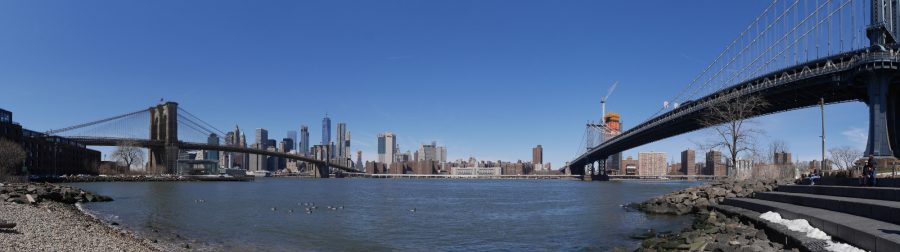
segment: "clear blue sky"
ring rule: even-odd
[[[320,139],[321,118],[327,111],[336,122],[346,122],[353,135],[353,150],[361,149],[367,159],[375,159],[377,133],[395,131],[404,151],[433,140],[447,146],[449,158],[530,160],[532,146],[543,144],[546,157],[556,168],[576,154],[586,121],[600,118],[599,100],[613,80],[621,83],[609,102],[607,110],[621,112],[626,128],[642,122],[707,65],[768,3],[764,1],[420,1],[215,1],[0,1],[0,107],[14,111],[15,120],[34,130],[57,128],[148,107],[162,98],[171,100],[225,131],[238,124],[244,129],[267,128],[275,139],[305,123],[311,127],[311,139]],[[765,146],[772,139],[784,139],[803,161],[818,157],[818,110],[806,109],[761,118],[759,126],[768,132],[759,142]],[[864,148],[867,110],[860,102],[828,107],[829,146],[847,145]],[[705,139],[705,132],[696,132],[633,149],[625,155],[651,150],[668,152],[670,156]]]

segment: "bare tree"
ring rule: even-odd
[[[753,149],[755,136],[762,134],[762,130],[752,127],[753,121],[748,118],[758,114],[761,109],[765,108],[768,104],[765,100],[757,96],[751,96],[746,98],[733,100],[726,103],[708,108],[708,111],[699,119],[699,123],[704,126],[711,128],[715,133],[715,139],[709,145],[710,150],[720,147],[726,148],[728,152],[728,164],[732,170],[736,165],[739,154]]]
[[[775,153],[788,152],[789,152],[789,147],[785,141],[781,140],[773,140],[769,145],[768,153],[766,153],[767,162],[774,162],[775,157]]]
[[[863,152],[848,146],[842,146],[829,149],[829,153],[834,163],[838,168],[843,170],[852,168],[857,160],[863,157]]]
[[[0,139],[0,176],[13,174],[14,171],[17,166],[26,160],[27,154],[23,148],[18,144],[8,140],[4,139]]]
[[[144,159],[144,151],[133,142],[124,142],[118,146],[116,150],[112,153],[112,157],[118,161],[123,166],[130,170],[133,165],[142,163]]]

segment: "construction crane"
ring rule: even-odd
[[[617,84],[620,82],[616,81],[610,86],[607,93],[601,100],[601,106],[602,112],[600,122],[600,124],[605,126],[605,123],[604,118],[606,114],[606,107],[605,109],[607,99],[609,98],[614,91],[617,86]]]

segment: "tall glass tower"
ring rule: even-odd
[[[310,147],[309,136],[309,131],[307,126],[305,125],[301,125],[301,129],[299,147],[299,152],[303,154],[309,154]]]
[[[327,146],[331,145],[330,141],[331,137],[331,120],[326,113],[324,119],[323,117],[322,126],[322,140],[321,144]]]

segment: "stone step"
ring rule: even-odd
[[[781,185],[775,190],[780,192],[799,193],[836,196],[842,197],[894,201],[900,201],[900,188],[884,187],[867,187],[845,186],[824,186],[818,185],[814,186],[804,185]]]
[[[784,219],[805,219],[814,227],[818,228],[835,238],[869,251],[900,251],[900,225],[845,213],[823,209],[761,199],[741,198],[728,198],[722,204],[746,209],[761,213],[771,211],[779,213]]]
[[[826,242],[808,237],[803,233],[797,231],[793,231],[784,226],[766,221],[760,218],[761,213],[755,211],[733,206],[723,205],[714,205],[713,208],[720,212],[732,217],[736,216],[743,222],[753,224],[753,226],[764,230],[770,241],[775,241],[784,245],[786,250],[796,248],[805,252],[826,252]]]
[[[776,192],[762,192],[756,193],[755,198],[765,200],[823,209],[850,214],[891,223],[900,224],[900,201],[893,201],[859,198],[844,197],[802,193]]]

